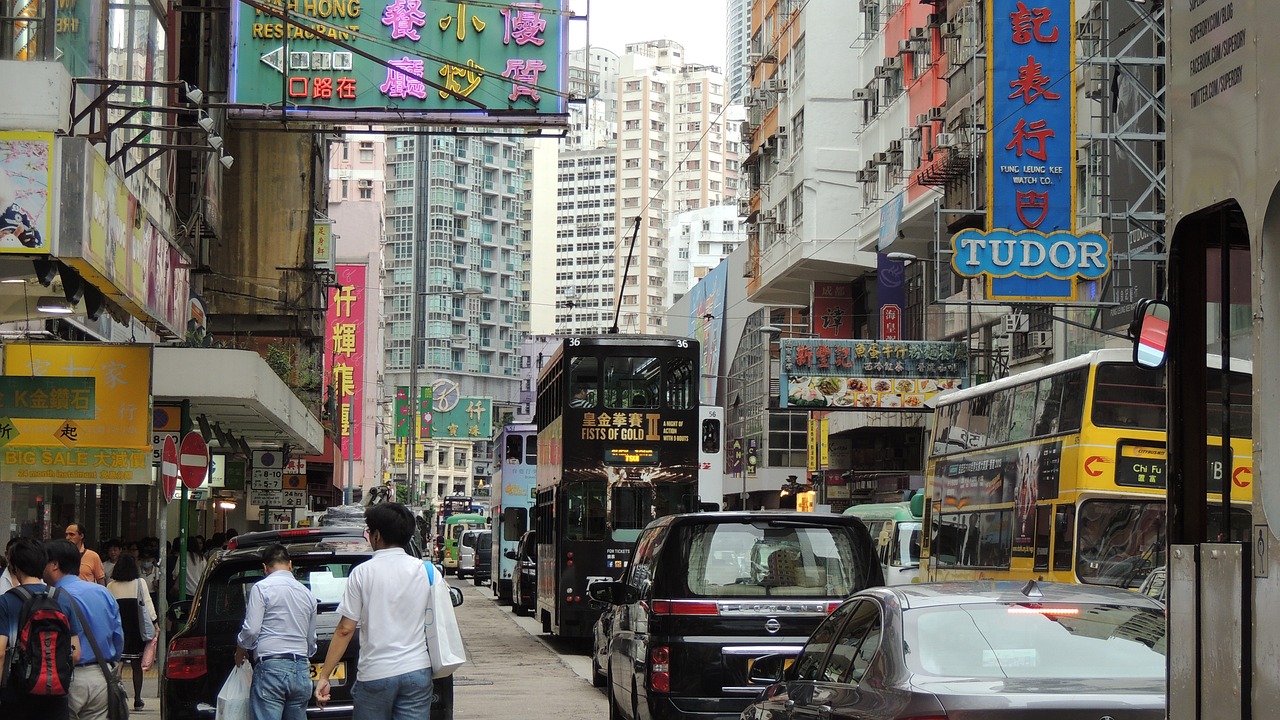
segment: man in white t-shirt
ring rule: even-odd
[[[332,638],[314,693],[322,708],[330,698],[329,678],[358,628],[360,633],[357,678],[352,690],[354,704],[353,720],[427,720],[433,698],[431,661],[425,640],[424,627],[427,611],[433,607],[433,597],[423,562],[404,551],[416,527],[412,513],[403,504],[386,502],[371,506],[365,513],[369,539],[375,552],[372,558],[352,569],[338,611],[342,617]]]

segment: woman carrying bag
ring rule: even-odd
[[[154,646],[157,636],[157,617],[146,582],[141,576],[137,561],[129,554],[122,554],[112,572],[107,588],[115,598],[119,607],[124,636],[123,660],[130,664],[134,690],[134,709],[141,709],[145,706],[142,697],[144,655],[149,648],[153,660],[155,650]]]

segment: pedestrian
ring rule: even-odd
[[[5,555],[6,563],[4,571],[0,573],[0,595],[19,584],[12,572],[9,566],[11,562],[9,555],[11,549],[19,537],[14,536],[7,542],[4,555]]]
[[[185,567],[186,578],[185,587],[178,588],[179,578],[179,573],[176,565],[171,576],[173,589],[184,591],[178,599],[189,599],[195,597],[200,578],[207,564],[207,560],[204,556],[204,537],[198,534],[187,541],[187,547]]]
[[[411,512],[402,503],[386,502],[371,506],[364,514],[369,541],[375,552],[372,558],[351,570],[339,608],[340,618],[318,678],[314,695],[322,707],[331,699],[329,678],[358,628],[359,632],[359,651],[357,676],[352,691],[355,720],[420,720],[429,716],[433,696],[431,662],[425,640],[424,627],[428,613],[435,605],[424,563],[405,551],[416,526]]]
[[[106,556],[102,561],[105,577],[109,583],[113,569],[123,551],[122,543],[115,539],[109,539],[104,543],[103,550]]]
[[[79,577],[87,582],[92,582],[105,585],[106,579],[106,573],[101,559],[98,553],[85,547],[85,535],[83,531],[83,523],[73,522],[67,525],[64,537],[75,545],[80,555],[79,568]]]
[[[81,628],[73,608],[73,600],[69,594],[51,589],[45,585],[43,577],[48,561],[44,547],[41,542],[32,538],[23,537],[15,539],[9,549],[10,571],[22,589],[37,595],[51,592],[66,617],[70,634],[71,664],[77,663],[81,657],[78,636]],[[6,720],[67,720],[69,716],[68,695],[24,695],[10,677],[0,691],[0,711]],[[8,652],[15,642],[24,601],[18,586],[0,594],[0,628],[6,629],[0,635],[0,657],[9,657]]]
[[[305,720],[307,704],[311,694],[310,657],[317,650],[316,633],[317,602],[311,592],[294,577],[288,549],[278,543],[267,546],[263,552],[264,578],[253,585],[246,602],[245,618],[237,638],[235,662],[238,667],[253,653],[254,669],[250,697],[253,720]]]
[[[108,684],[88,637],[91,632],[112,674],[118,673],[124,645],[123,629],[119,609],[114,597],[104,586],[83,580],[78,574],[80,570],[80,552],[70,540],[54,540],[44,543],[48,560],[43,576],[47,583],[68,594],[79,607],[82,624],[77,634],[82,654],[75,667],[69,692],[69,716],[71,720],[106,720],[108,716]]]
[[[115,599],[118,607],[124,634],[123,657],[130,665],[134,692],[134,708],[140,710],[145,706],[142,696],[143,677],[142,656],[146,643],[158,633],[158,618],[147,582],[142,576],[137,563],[131,555],[123,554],[116,564],[107,589]]]
[[[158,590],[160,575],[159,565],[153,552],[149,547],[144,547],[139,551],[138,562],[140,576],[147,584],[148,590],[154,607],[158,601]]]

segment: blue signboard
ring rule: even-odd
[[[987,28],[988,188],[988,230],[965,230],[952,237],[953,268],[965,277],[986,276],[988,299],[1042,301],[1075,301],[1077,280],[1102,278],[1110,269],[1110,244],[1101,233],[1075,233],[1074,147],[1075,143],[1074,12],[1072,0],[992,0]]]

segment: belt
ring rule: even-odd
[[[257,658],[258,663],[268,660],[274,660],[281,659],[297,661],[304,661],[309,660],[308,656],[301,654],[286,653],[282,654],[274,654],[262,656]]]

